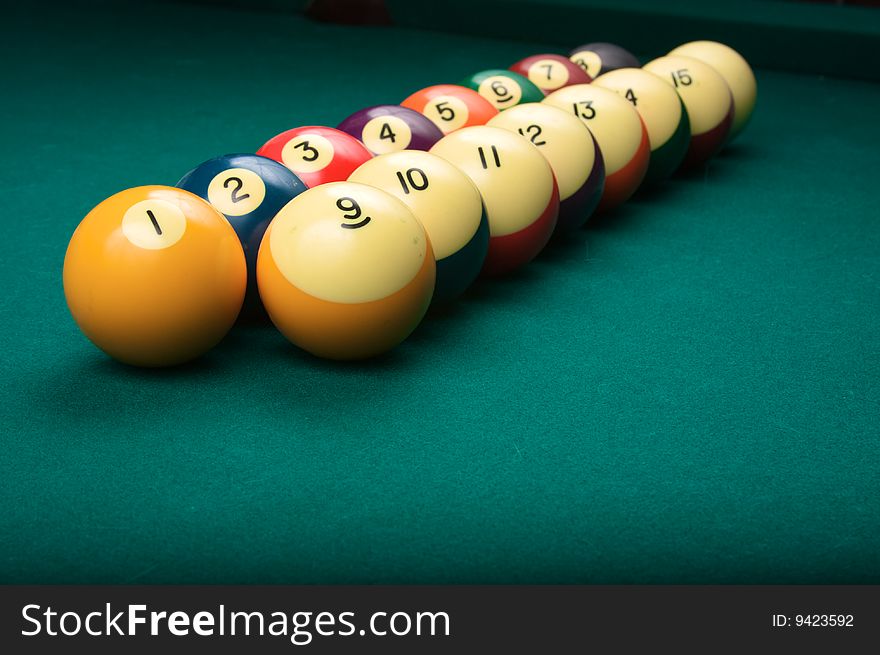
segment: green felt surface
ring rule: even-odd
[[[605,0],[445,0],[441,11],[433,3],[387,0],[396,25],[506,39],[541,40],[554,44],[554,49],[565,52],[584,43],[599,41],[618,43],[639,56],[656,56],[670,50],[669,43],[679,44],[697,38],[721,41],[742,52],[755,67],[880,81],[876,58],[880,45],[880,9],[798,1],[786,2],[762,0],[716,0],[712,2],[698,2],[694,0]]]
[[[746,133],[704,170],[671,182],[545,252],[532,265],[507,279],[481,283],[449,311],[432,314],[402,347],[375,362],[340,366],[302,355],[270,327],[236,328],[219,348],[190,366],[168,371],[139,371],[110,362],[79,333],[65,308],[60,273],[67,240],[81,217],[101,199],[127,186],[173,182],[196,163],[221,153],[255,149],[276,132],[304,123],[335,123],[362,106],[400,100],[415,89],[513,62],[547,44],[313,24],[296,16],[170,5],[95,10],[69,7],[34,14],[21,7],[0,25],[9,93],[2,104],[4,239],[0,240],[0,423],[0,582],[444,583],[449,582],[880,583],[880,335],[880,210],[875,178],[877,84],[759,71],[758,109]]]

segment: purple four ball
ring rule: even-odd
[[[383,152],[407,149],[427,151],[439,140],[443,137],[443,133],[432,121],[420,113],[398,105],[378,105],[358,111],[341,122],[337,128],[364,142],[367,147],[374,155],[381,154],[375,150],[364,136],[364,127],[375,118],[392,117],[392,122],[380,123],[378,131],[374,130],[373,139],[381,143],[386,148]],[[408,125],[410,135],[408,140],[393,125],[397,122],[393,119],[399,119]]]

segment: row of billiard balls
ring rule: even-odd
[[[484,70],[455,85],[437,85],[418,91],[398,105],[375,106],[350,116],[336,129],[311,125],[274,136],[254,154],[229,155],[209,160],[185,175],[175,187],[151,186],[128,189],[103,201],[84,218],[71,239],[64,265],[64,288],[70,310],[81,329],[101,349],[122,362],[143,366],[171,366],[198,357],[221,340],[242,312],[256,317],[265,312],[287,339],[317,356],[336,359],[368,358],[393,348],[415,329],[431,303],[449,302],[466,290],[479,274],[502,275],[531,261],[554,235],[582,226],[594,211],[606,211],[626,201],[645,179],[656,183],[680,168],[703,163],[744,127],[754,105],[757,87],[749,64],[731,48],[714,42],[692,42],[641,67],[635,57],[615,45],[593,44],[576,49],[569,57],[547,54],[531,56],[504,70]]]

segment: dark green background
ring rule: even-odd
[[[636,198],[619,211],[553,247],[516,276],[482,283],[447,312],[431,315],[403,346],[377,361],[343,366],[302,355],[271,327],[236,328],[218,349],[191,366],[165,371],[139,371],[110,362],[81,335],[65,309],[60,273],[66,244],[79,219],[104,197],[132,185],[174,182],[196,163],[221,153],[254,150],[275,133],[300,124],[334,124],[361,106],[400,100],[415,89],[514,61],[558,44],[309,23],[302,16],[199,6],[146,4],[135,9],[99,5],[14,11],[0,26],[6,92],[0,108],[3,139],[0,325],[2,453],[0,457],[0,582],[286,582],[809,583],[880,582],[880,303],[877,84],[758,70],[759,100],[753,122],[737,142],[704,169]],[[585,28],[583,42],[603,37]]]

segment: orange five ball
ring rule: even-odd
[[[465,127],[485,124],[498,113],[498,109],[475,90],[458,85],[442,84],[424,88],[412,94],[399,104],[404,107],[420,112],[432,121],[444,135]]]

